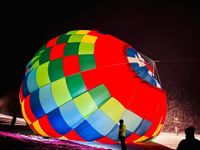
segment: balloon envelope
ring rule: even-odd
[[[118,141],[118,136],[119,120],[123,119],[126,126],[126,142],[138,142],[148,140],[158,135],[161,130],[162,130],[166,115],[166,94],[161,87],[154,75],[152,69],[145,61],[139,53],[130,45],[111,35],[92,30],[74,30],[60,35],[50,40],[41,47],[27,65],[24,77],[21,85],[19,94],[22,112],[23,116],[34,132],[43,136],[67,139],[89,141],[97,141],[107,143],[113,143]]]

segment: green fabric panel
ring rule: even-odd
[[[49,62],[47,62],[43,64],[38,67],[36,73],[36,81],[38,86],[41,87],[42,87],[48,84],[49,82],[50,84],[50,81],[48,73],[48,68]]]
[[[64,77],[63,69],[62,58],[54,60],[49,63],[49,75],[51,82],[52,82],[63,77]]]
[[[39,62],[40,65],[44,63],[45,63],[50,60],[50,54],[51,48],[48,48],[42,52],[40,57]]]
[[[82,39],[84,35],[78,34],[73,34],[75,35],[71,35],[68,41],[68,43],[71,42],[81,42],[81,38]]]
[[[31,64],[31,69],[33,69],[39,66],[39,56],[35,56],[31,61],[32,61],[31,63],[32,65]]]
[[[67,43],[67,44],[64,49],[64,56],[77,55],[78,54],[79,46],[80,43]]]
[[[57,105],[58,106],[60,106],[66,102],[67,102],[72,99],[72,98],[68,90],[67,84],[65,78],[66,77],[62,78],[52,83],[52,93],[54,98]]]
[[[98,107],[101,107],[111,96],[109,92],[106,87],[102,84],[103,85],[100,85],[93,89],[89,91],[90,94],[94,100]]]
[[[79,55],[80,67],[81,71],[93,69],[96,67],[94,56],[95,55]]]
[[[28,63],[26,67],[26,68],[33,67],[36,62],[37,62],[38,66],[39,65],[39,61],[40,55],[39,53],[33,57]],[[40,53],[41,53],[41,52],[40,51]]]
[[[56,43],[58,44],[62,43],[66,43],[68,40],[70,36],[71,35],[67,35],[64,34],[60,35]]]
[[[78,53],[81,54],[93,54],[94,52],[94,44],[92,43],[88,43],[82,42],[81,44],[80,42],[79,51]]]
[[[46,49],[44,49],[40,51],[36,54],[35,55],[34,57],[40,57],[42,54]]]
[[[39,56],[37,54],[36,57],[35,55],[31,61],[32,64],[34,64],[37,60],[38,62]]]
[[[78,30],[72,30],[74,31],[70,31],[66,33],[67,34],[65,35],[76,34],[77,31],[80,31]]]
[[[70,93],[73,99],[74,98],[78,96],[87,90],[86,89],[86,88],[83,80],[81,74],[74,74],[74,75],[66,77],[67,83]]]
[[[82,116],[85,118],[94,111],[98,109],[98,107],[97,107],[95,102],[94,102],[92,98],[88,92],[87,92],[83,94],[74,99],[74,102]]]
[[[37,68],[39,65],[39,59],[33,63],[31,69]]]

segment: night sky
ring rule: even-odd
[[[0,81],[0,96],[3,97],[10,94],[12,99],[10,108],[18,109],[18,93],[26,65],[40,47],[44,43],[56,36],[71,30],[90,29],[108,33],[130,44],[137,50],[154,60],[161,60],[157,64],[159,75],[161,79],[163,88],[173,96],[173,89],[184,91],[184,95],[187,95],[189,101],[195,99],[199,99],[200,69],[200,7],[197,3],[185,2],[164,1],[160,2],[154,1],[145,2],[139,1],[127,1],[123,0],[119,1],[104,0],[98,1],[93,0],[89,1],[82,0],[78,1],[73,0],[73,2],[69,2],[61,3],[55,0],[54,3],[48,2],[48,4],[25,3],[7,4],[1,6],[6,10],[1,10],[1,38]],[[182,100],[177,98],[178,102]],[[200,108],[199,104],[195,106]]]

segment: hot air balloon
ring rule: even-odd
[[[24,118],[32,130],[36,133],[43,136],[65,139],[88,141],[96,141],[106,143],[113,143],[118,142],[118,136],[119,120],[123,119],[126,125],[126,143],[145,141],[152,139],[160,133],[163,128],[166,115],[166,93],[161,87],[160,83],[154,72],[154,68],[145,60],[145,56],[140,53],[129,44],[109,34],[100,32],[93,30],[73,30],[55,37],[42,45],[29,62],[25,68],[25,72],[20,89],[19,95],[22,113]]]

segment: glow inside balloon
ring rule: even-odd
[[[113,143],[118,141],[118,136],[119,120],[123,119],[126,126],[126,143],[137,142],[148,140],[158,135],[162,129],[166,115],[166,94],[161,87],[154,74],[151,67],[145,61],[140,54],[130,45],[111,35],[92,30],[75,30],[60,35],[50,40],[41,47],[27,65],[24,77],[21,85],[19,94],[22,112],[24,118],[35,133],[44,136],[66,139],[89,141],[97,141],[107,143]]]

